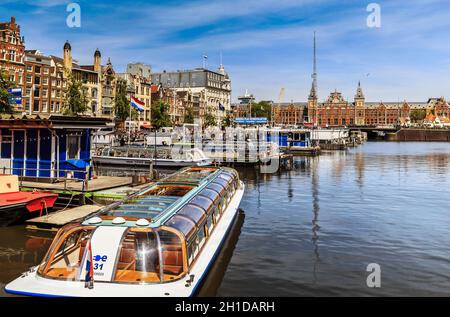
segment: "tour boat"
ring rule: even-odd
[[[2,175],[0,177],[0,226],[6,226],[12,224],[28,217],[39,211],[41,213],[47,211],[53,207],[57,199],[58,195],[53,193],[35,192],[27,192],[19,191],[18,180],[17,175]]]
[[[195,148],[193,149],[178,149],[171,147],[161,147],[157,148],[157,154],[155,159],[154,154],[155,151],[153,147],[116,147],[106,146],[98,148],[92,158],[95,165],[126,166],[132,166],[139,167],[150,166],[152,163],[160,167],[175,168],[194,166],[201,167],[211,165],[213,160],[205,155],[201,150]]]
[[[210,167],[192,167],[186,168],[119,202],[108,206],[78,222],[68,224],[59,230],[47,254],[40,265],[32,268],[4,287],[8,293],[35,296],[104,296],[115,297],[134,296],[179,297],[192,296],[196,294],[228,235],[234,221],[238,214],[238,208],[244,192],[244,185],[239,179],[237,172],[233,169]]]

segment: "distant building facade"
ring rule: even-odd
[[[173,72],[153,73],[151,77],[153,84],[159,85],[164,89],[169,89],[174,92],[173,100],[175,100],[177,94],[182,92],[185,97],[193,106],[194,117],[201,119],[208,111],[216,116],[218,124],[222,120],[231,109],[231,81],[222,64],[217,71],[213,71],[203,68],[199,68],[191,70]],[[180,115],[176,112],[178,108],[178,103],[173,108],[175,117]]]
[[[118,79],[122,79],[126,81],[128,86],[130,87],[130,91],[133,91],[132,95],[136,98],[141,101],[145,104],[144,111],[139,114],[139,121],[144,122],[149,122],[151,119],[152,90],[151,78],[147,76],[148,77],[140,75],[146,72],[135,72],[133,68],[130,68],[130,65],[137,65],[135,64],[130,64],[127,68],[127,72],[116,75]]]
[[[0,23],[0,69],[4,69],[9,76],[10,81],[17,83],[17,88],[24,88],[25,64],[25,42],[24,37],[21,37],[21,33],[20,27],[16,22],[13,16],[9,22]],[[19,112],[24,111],[23,104],[21,105],[16,105],[15,110]]]
[[[296,103],[293,102],[289,103],[285,103],[274,105],[273,112],[273,123],[276,125],[294,125],[296,126],[304,124],[304,117],[305,113],[304,111],[306,108],[306,103]]]

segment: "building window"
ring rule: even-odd
[[[16,57],[16,51],[14,50],[10,50],[9,53],[9,60],[11,61],[15,61]]]
[[[26,80],[27,83],[32,83],[32,76],[31,75],[27,75]]]
[[[35,73],[41,73],[41,67],[39,66],[35,66]]]
[[[31,65],[27,65],[27,68],[26,68],[28,72],[32,72],[32,66]]]
[[[79,159],[80,145],[80,136],[74,135],[68,135],[67,138],[67,157],[69,160],[78,159]]]
[[[39,89],[35,89],[34,92],[33,96],[34,94],[34,97],[40,97],[40,90]]]
[[[48,85],[48,78],[44,77],[46,78],[43,78],[43,85]]]
[[[40,104],[39,100],[34,100],[33,109],[34,112],[39,112],[40,108]]]
[[[49,68],[45,67],[44,70],[44,74],[48,74],[49,72]]]
[[[40,77],[35,77],[34,82],[34,84],[39,85],[40,85],[41,79],[40,81]]]
[[[42,104],[42,112],[47,112],[48,108],[47,110],[47,101],[43,101]]]

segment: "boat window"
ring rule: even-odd
[[[191,190],[192,190],[193,186],[169,185],[160,185],[141,196],[146,196],[150,195],[155,196],[172,196],[181,197],[185,195]]]
[[[206,240],[205,229],[204,230],[205,225],[202,225],[202,226],[194,237],[188,244],[188,259],[189,265],[192,264],[193,260],[196,258],[204,244]]]
[[[222,185],[214,183],[212,183],[210,184],[205,188],[213,190],[222,195],[223,195],[224,191],[224,187]]]
[[[202,208],[209,214],[211,210],[210,211],[212,204],[213,206],[213,201],[210,199],[206,197],[198,195],[199,196],[194,197],[190,202],[190,204],[193,204]]]
[[[198,195],[204,196],[208,198],[215,203],[216,203],[219,197],[220,197],[219,193],[213,190],[204,188],[206,189],[202,190],[200,194]]]
[[[221,216],[221,211],[220,209],[216,207],[213,212],[215,224],[217,224],[217,223],[219,220]]]
[[[79,278],[81,264],[83,260],[85,248],[94,228],[92,227],[73,227],[69,229],[60,229],[66,231],[59,235],[59,238],[55,239],[48,255],[48,257],[43,263],[39,269],[39,273],[47,277],[60,279],[75,280]]]
[[[167,230],[158,230],[161,246],[161,250],[163,262],[163,267],[164,281],[169,281],[174,280],[181,275],[184,271],[183,251],[182,246],[182,242],[180,238],[174,233]]]
[[[124,237],[120,247],[119,256],[117,263],[114,279],[115,282],[150,283],[160,282],[160,261],[158,239],[155,233],[149,230],[130,230]]]
[[[203,222],[206,216],[205,213],[204,209],[194,205],[189,204],[185,206],[176,214],[185,216],[189,218],[198,224]]]
[[[213,215],[209,215],[207,218],[206,225],[206,229],[208,236],[210,236],[213,228]]]
[[[194,232],[196,228],[196,224],[191,220],[185,217],[181,216],[175,215],[165,224],[169,227],[170,227],[174,228],[181,232],[188,241],[190,237],[191,237]]]
[[[222,178],[218,178],[212,183],[214,184],[218,184],[224,188],[224,189],[228,187],[228,181]]]

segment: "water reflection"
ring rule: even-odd
[[[239,212],[231,229],[229,234],[224,243],[222,248],[217,257],[214,264],[211,268],[197,295],[201,297],[209,297],[216,296],[218,289],[220,286],[227,270],[230,261],[233,255],[234,250],[239,238],[241,231],[242,226],[244,222],[245,216],[244,212]]]
[[[223,296],[295,296],[410,295],[450,295],[449,286],[450,274],[448,270],[450,247],[448,240],[450,233],[450,218],[448,214],[450,191],[450,143],[369,143],[346,151],[324,153],[317,158],[300,157],[295,160],[295,170],[257,177],[253,171],[241,170],[240,174],[248,185],[241,205],[246,211],[246,221],[233,257],[218,293]],[[370,289],[366,286],[367,264],[376,262],[382,266],[382,289]]]
[[[317,159],[312,161],[312,169],[311,167],[312,174],[311,178],[312,182],[312,203],[313,207],[312,212],[313,212],[312,227],[312,241],[314,248],[314,254],[315,256],[313,273],[314,281],[313,283],[316,284],[317,280],[317,268],[319,264],[320,260],[319,248],[318,244],[320,227],[318,223],[319,221],[319,214],[320,210],[319,199],[319,191],[318,169],[317,164],[319,163]]]

